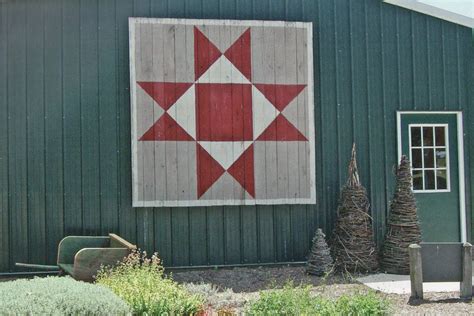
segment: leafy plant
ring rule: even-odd
[[[366,294],[358,294],[351,296],[343,296],[334,301],[318,296],[311,295],[311,286],[300,286],[294,287],[290,282],[282,289],[260,292],[259,299],[251,303],[246,312],[251,315],[319,315],[323,316],[340,315],[358,315],[362,316],[371,315],[383,315],[387,313],[388,309],[388,303],[384,300],[372,293]]]
[[[340,297],[336,303],[336,309],[339,314],[344,315],[358,315],[362,316],[377,315],[383,315],[387,313],[389,307],[387,301],[379,298],[372,292],[365,294],[357,294],[350,296],[345,295]]]
[[[332,307],[325,301],[319,298],[313,298],[310,292],[311,286],[301,286],[295,287],[289,282],[283,289],[264,291],[260,292],[260,296],[258,300],[250,304],[247,312],[252,315],[312,315],[317,313],[324,312],[324,315],[328,315]]]
[[[18,280],[0,283],[0,315],[26,315],[101,315],[105,314],[116,315],[123,315],[131,313],[128,305],[108,289],[104,287],[92,284],[76,281],[69,277],[48,277],[44,278],[36,278],[29,280]]]
[[[116,294],[130,305],[135,314],[172,315],[188,315],[196,313],[202,309],[204,303],[204,299],[201,295],[189,293],[184,286],[180,285],[165,275],[161,262],[156,253],[151,258],[147,258],[146,252],[134,251],[120,263],[114,267],[104,267],[97,273],[96,282],[111,289]]]

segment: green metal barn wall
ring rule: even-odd
[[[392,167],[396,160],[395,110],[465,110],[465,133],[470,135],[474,129],[469,103],[474,106],[468,92],[469,75],[472,59],[472,35],[469,29],[373,0],[224,0],[135,0],[63,0],[23,1],[1,0],[0,8],[0,271],[13,271],[15,262],[54,263],[58,241],[64,236],[72,234],[94,235],[115,232],[149,251],[158,250],[167,265],[178,266],[249,263],[304,260],[315,227],[322,227],[329,232],[335,219],[338,191],[346,176],[346,167],[352,141],[357,141],[361,178],[371,197],[376,236],[379,246],[383,235],[388,203],[393,189]],[[136,209],[131,208],[130,103],[129,90],[128,20],[129,16],[156,17],[286,20],[312,21],[314,26],[315,96],[317,155],[317,206],[294,206],[220,207]],[[473,160],[467,161],[468,191],[470,173],[474,172]],[[473,152],[470,138],[466,137],[466,157]]]

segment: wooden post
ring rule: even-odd
[[[472,298],[472,245],[469,243],[464,243],[462,249],[462,280],[460,284],[460,290],[461,298],[469,299]]]
[[[422,265],[421,250],[421,246],[412,243],[409,247],[410,272],[411,290],[411,299],[423,299],[423,286]]]

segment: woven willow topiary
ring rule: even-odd
[[[387,225],[387,229],[382,254],[382,259],[381,263],[383,270],[389,273],[402,274],[409,274],[409,261],[408,246],[413,243],[421,243],[421,231],[417,213],[416,201],[412,189],[412,178],[410,170],[410,162],[406,156],[402,156],[399,166],[396,171],[396,189],[390,207],[390,213]]]
[[[333,264],[333,260],[330,253],[330,249],[327,244],[325,239],[325,235],[320,228],[318,228],[312,241],[312,247],[309,255],[307,269],[307,273],[319,276],[322,276],[331,271]]]
[[[366,190],[360,183],[356,159],[355,143],[352,149],[352,156],[349,164],[347,181],[341,190],[338,209],[338,217],[333,234],[332,246],[333,248],[333,256],[335,260],[336,269],[345,272],[371,272],[377,270],[378,266],[377,253],[373,236],[371,218],[369,214],[370,205]]]

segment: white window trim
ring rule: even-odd
[[[465,182],[464,149],[463,115],[462,111],[396,111],[397,131],[398,153],[398,161],[400,161],[402,153],[401,120],[401,115],[418,115],[422,114],[433,115],[439,114],[440,115],[450,115],[448,114],[456,115],[457,123],[457,134],[458,156],[459,192],[460,214],[460,231],[461,242],[465,243],[467,240],[467,229],[466,211]]]
[[[417,123],[415,124],[408,124],[409,153],[409,159],[411,164],[413,160],[412,157],[412,149],[415,148],[421,148],[419,149],[429,148],[430,146],[425,147],[423,143],[421,147],[416,146],[412,146],[411,141],[411,127],[445,127],[445,146],[439,146],[433,145],[434,154],[436,154],[435,148],[440,147],[445,147],[447,153],[446,164],[446,168],[436,168],[436,155],[434,158],[434,168],[424,168],[424,155],[422,151],[422,168],[414,168],[422,171],[427,170],[432,170],[437,171],[438,169],[442,170],[446,169],[447,183],[447,188],[445,189],[415,190],[413,187],[413,180],[412,183],[412,188],[413,192],[418,194],[429,193],[446,193],[451,192],[450,164],[449,141],[449,124],[429,124],[423,123],[419,124]],[[436,173],[435,171],[435,184],[437,187],[437,182]],[[413,167],[411,167],[412,175],[413,177]],[[424,186],[424,177],[423,179],[423,188]]]

